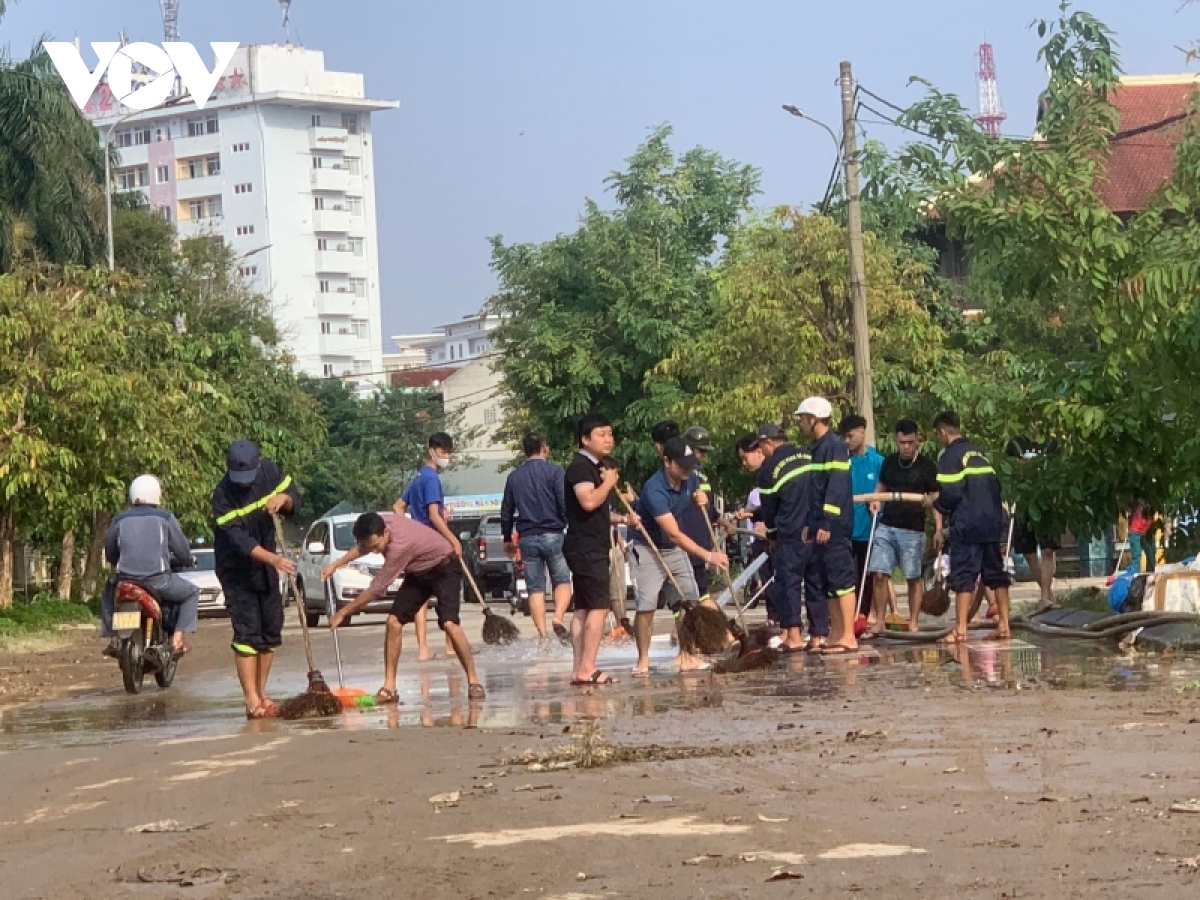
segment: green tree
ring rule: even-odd
[[[1062,452],[1023,467],[998,459],[1006,471],[1006,489],[1046,530],[1095,534],[1137,495],[1171,509],[1194,497],[1200,462],[1200,411],[1192,387],[1200,373],[1196,351],[1200,326],[1200,131],[1193,116],[1185,125],[1174,176],[1145,211],[1123,221],[1108,209],[1099,195],[1119,117],[1109,98],[1119,81],[1119,62],[1111,32],[1098,20],[1063,3],[1060,18],[1037,26],[1046,42],[1039,55],[1051,72],[1035,140],[994,139],[978,131],[960,100],[933,87],[903,118],[905,124],[928,133],[932,142],[908,147],[899,159],[914,189],[930,198],[949,235],[965,243],[974,265],[996,286],[995,296],[971,337],[977,366],[968,380],[943,380],[937,386],[942,399],[961,408],[970,427],[997,450],[1015,433],[1059,440]]]
[[[617,452],[632,479],[649,472],[656,464],[648,430],[675,406],[689,386],[653,374],[660,362],[705,331],[713,315],[712,274],[718,250],[736,230],[759,186],[759,172],[698,147],[677,158],[669,147],[670,127],[659,127],[607,181],[617,205],[610,211],[589,200],[579,229],[544,243],[505,245],[500,237],[493,239],[493,262],[501,287],[490,305],[506,319],[494,337],[505,388],[505,435],[515,437],[529,426],[543,430],[559,454],[574,446],[574,422],[587,411],[603,412],[612,420],[621,441]]]
[[[661,368],[662,373],[696,387],[673,410],[679,418],[706,423],[720,447],[713,473],[724,486],[746,486],[732,445],[737,436],[764,421],[782,422],[806,395],[823,394],[844,414],[854,411],[853,337],[848,289],[847,237],[844,228],[829,218],[781,207],[741,230],[731,242],[716,274],[715,312],[710,326],[700,338],[679,346]],[[921,304],[927,267],[868,233],[865,238],[876,412],[881,422],[898,415],[921,416],[929,411],[932,382],[945,367],[959,364],[944,348],[944,334]]]

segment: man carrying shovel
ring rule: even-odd
[[[356,546],[336,562],[322,569],[321,580],[326,580],[340,567],[368,554],[376,553],[384,556],[384,564],[365,591],[330,617],[330,627],[335,630],[346,619],[387,593],[389,587],[401,574],[404,578],[386,622],[384,686],[374,696],[379,705],[398,703],[397,676],[403,626],[414,621],[418,612],[431,598],[435,598],[439,626],[451,644],[467,676],[469,700],[484,700],[486,691],[478,680],[469,643],[461,627],[459,617],[463,573],[458,556],[450,542],[438,532],[401,515],[370,513],[360,515],[352,528]]]

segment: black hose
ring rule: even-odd
[[[1106,617],[1082,627],[1061,627],[1020,616],[1010,619],[1010,627],[1043,636],[1097,640],[1119,637],[1137,629],[1184,622],[1199,622],[1200,618],[1190,613],[1174,612],[1140,611]],[[952,633],[955,627],[951,626],[943,629],[914,632],[884,632],[880,638],[889,642],[925,644],[938,641]],[[970,630],[995,630],[996,622],[986,622],[973,625]]]

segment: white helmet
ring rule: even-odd
[[[162,489],[159,480],[153,475],[145,474],[134,479],[130,485],[129,492],[129,499],[132,504],[138,504],[156,506],[161,505]]]
[[[831,417],[832,413],[832,406],[825,398],[813,396],[805,399],[797,409],[794,415],[811,415],[818,419],[827,419]]]

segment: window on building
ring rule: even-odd
[[[343,113],[341,117],[342,119],[342,127],[347,130],[350,134],[355,135],[359,134],[359,119],[357,113]]]
[[[232,151],[236,153],[249,151],[250,147],[250,143],[235,143],[232,147]]]
[[[323,319],[320,323],[320,334],[331,334],[331,323]]]
[[[495,407],[489,407],[484,410],[483,418],[485,425],[491,426],[497,424],[497,411]]]
[[[322,123],[320,114],[313,114],[311,117],[311,122],[312,126],[316,127],[320,127]]]
[[[236,231],[237,235],[251,235],[255,233],[255,226],[252,224],[250,225],[237,226]]]
[[[155,129],[155,142],[161,142],[165,140],[164,128],[159,127]]]
[[[221,197],[195,198],[187,201],[188,219],[193,221],[198,220],[221,217],[223,213]]]
[[[350,175],[357,176],[361,175],[361,158],[355,157],[346,157],[346,167],[348,170]]]
[[[316,155],[312,155],[312,167],[315,169],[319,169],[323,168],[324,161],[323,157]]]
[[[363,199],[360,197],[348,196],[346,199],[346,206],[351,215],[360,216],[363,214]]]
[[[367,282],[365,278],[350,278],[351,291],[358,297],[367,297]]]
[[[250,193],[254,190],[252,184],[248,183],[241,184],[234,185],[234,190],[235,194],[243,194]]]
[[[319,281],[319,291],[322,293],[330,293],[330,282],[324,278]]]
[[[132,168],[121,169],[117,171],[116,176],[117,185],[120,190],[131,190],[147,186],[148,180],[148,167],[130,167]]]
[[[334,373],[334,368],[332,364],[323,364],[323,373],[325,377],[332,377]]]
[[[177,166],[177,177],[181,180],[218,176],[221,172],[220,155],[210,155],[210,156],[179,159]]]
[[[133,142],[132,132],[129,130],[116,131],[115,138],[115,145],[119,148],[131,147]]]
[[[157,184],[162,184],[167,183],[170,179],[170,167],[166,165],[160,165],[156,167],[155,182]]]
[[[349,249],[355,256],[360,257],[365,256],[365,243],[363,238],[359,237],[351,237],[348,242],[349,244]]]
[[[329,248],[329,243],[328,239],[324,238],[318,238],[317,242],[319,251],[327,251]]]
[[[134,129],[133,134],[133,141],[135,145],[146,145],[151,143],[151,129],[149,127],[142,129]]]
[[[239,271],[242,276],[246,278],[256,276],[258,272],[258,266],[243,266],[239,267]]]
[[[449,357],[452,362],[455,358],[455,348],[452,344],[449,349]]]
[[[351,332],[358,338],[364,340],[369,339],[369,322],[366,320],[357,320],[352,320],[351,327]]]
[[[314,199],[314,208],[317,210],[325,210],[325,198],[322,196],[315,196]]]
[[[220,156],[210,156],[205,159],[205,169],[207,176],[213,177],[219,175],[221,171]]]
[[[162,205],[155,208],[155,210],[165,221],[170,222],[172,219],[171,210],[169,206]]]
[[[189,137],[201,136],[207,134],[214,134],[219,133],[219,121],[218,117],[215,113],[204,117],[191,118],[187,120],[187,133]]]

